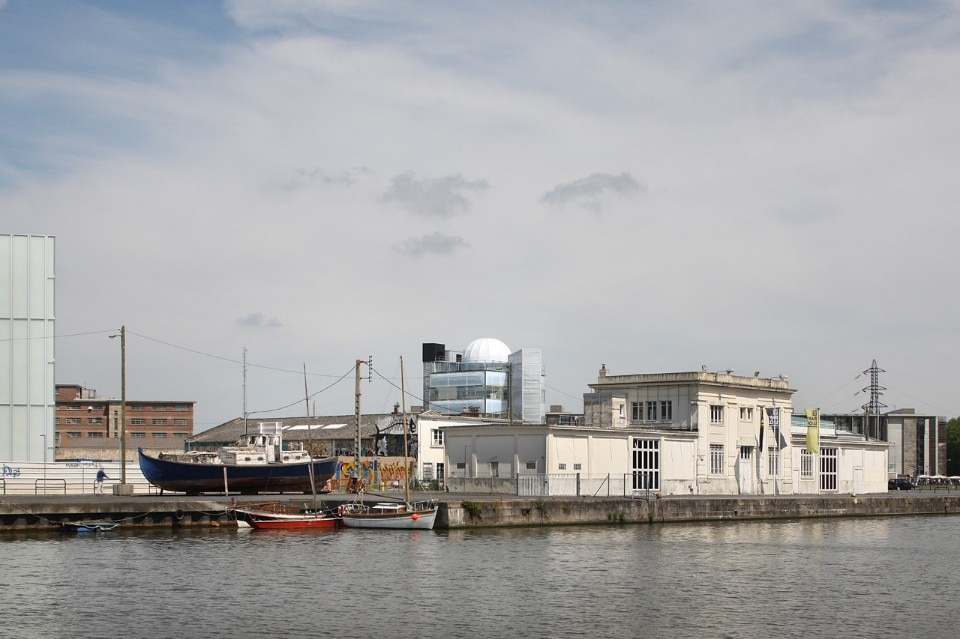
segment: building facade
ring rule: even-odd
[[[501,341],[493,338],[481,338],[470,343],[464,351],[448,351],[443,343],[423,343],[423,411],[434,411],[442,415],[462,415],[502,419],[531,423],[543,423],[545,414],[545,398],[544,371],[541,351],[537,349],[523,349],[513,352]]]
[[[789,494],[852,491],[881,492],[886,490],[886,443],[841,437],[824,429],[821,449],[811,459],[801,453],[806,445],[807,424],[792,423],[792,390],[784,378],[747,377],[702,371],[686,373],[610,375],[603,366],[591,393],[585,393],[583,422],[573,417],[540,425],[508,423],[461,424],[444,427],[447,485],[450,491],[485,489],[529,495],[603,495],[632,496],[654,492],[667,495]],[[830,477],[821,484],[824,473]]]
[[[91,458],[96,459],[118,459],[120,454],[120,425],[121,403],[120,399],[99,397],[95,390],[76,385],[56,385],[56,449],[57,459]],[[126,433],[126,454],[128,460],[136,460],[137,448],[173,451],[183,451],[186,440],[194,434],[194,402],[179,400],[127,400],[125,409]]]
[[[55,402],[54,386],[55,286],[55,238],[51,236],[27,235],[0,235],[0,459],[30,462],[47,462],[53,459],[54,414]]]

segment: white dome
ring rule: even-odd
[[[494,338],[481,338],[473,341],[467,346],[463,354],[462,361],[469,363],[503,363],[507,362],[511,351],[502,341]]]

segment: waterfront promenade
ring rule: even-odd
[[[915,515],[960,515],[960,492],[928,490],[859,495],[775,496],[695,496],[620,498],[560,497],[525,498],[441,493],[419,493],[411,498],[418,500],[436,498],[441,502],[436,528],[451,529],[491,527],[671,523],[675,522]],[[114,521],[125,527],[236,526],[230,508],[239,504],[279,500],[311,506],[314,500],[310,495],[206,496],[174,495],[101,496],[83,495],[0,495],[0,531],[57,529],[65,521],[99,520]],[[317,497],[318,503],[333,508],[356,497],[349,493],[331,493]],[[379,495],[369,494],[365,501],[397,500],[394,494]]]

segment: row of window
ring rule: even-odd
[[[74,438],[80,438],[85,436],[88,438],[104,438],[104,433],[101,431],[90,431],[85,433],[82,431],[69,431],[65,433],[67,437]],[[164,439],[169,437],[176,439],[184,439],[189,436],[189,433],[181,432],[175,432],[171,433],[163,432],[151,432],[150,435],[152,439]],[[133,431],[128,433],[128,436],[133,439],[144,439],[148,436],[146,432],[139,432]]]
[[[631,419],[634,421],[655,421],[672,420],[672,400],[660,401],[632,402],[631,407]]]
[[[104,418],[100,417],[90,417],[86,418],[76,417],[65,417],[63,423],[67,425],[80,425],[84,423],[92,425],[100,425],[104,424]],[[160,426],[167,425],[171,420],[165,418],[151,418],[150,425]],[[174,418],[171,423],[175,426],[189,426],[189,420],[182,418]],[[130,418],[129,425],[146,425],[148,421],[144,418]],[[61,421],[58,416],[55,422],[60,425]]]
[[[131,403],[127,405],[127,410],[136,411],[153,411],[184,412],[192,410],[190,405],[149,405]],[[86,404],[58,404],[57,409],[70,410],[82,410],[91,408]],[[104,406],[94,406],[95,410],[101,410]]]

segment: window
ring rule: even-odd
[[[801,477],[813,477],[813,454],[805,450],[801,450]]]
[[[82,418],[76,417],[69,417],[65,419],[65,423],[71,425],[80,425],[82,422]]]
[[[104,434],[101,432],[88,432],[87,435],[88,438],[103,438]]]
[[[723,424],[723,406],[719,405],[710,405],[710,424]]]
[[[145,425],[147,421],[143,418],[131,418],[130,420],[130,424],[133,425]]]
[[[719,475],[724,474],[724,447],[720,444],[710,444],[710,474]]]
[[[740,421],[753,421],[754,417],[754,408],[741,406],[740,409]]]
[[[536,470],[537,468],[537,463],[536,461],[532,461],[530,462],[526,462],[526,466],[525,464],[527,470]]]
[[[166,425],[167,421],[165,418],[155,418],[151,419],[151,425]]]
[[[436,465],[436,477],[438,481],[442,484],[444,480],[445,474],[445,464],[442,462],[438,462]]]
[[[647,421],[654,421],[656,418],[656,402],[652,401],[646,402]]]
[[[559,470],[566,470],[566,464],[564,463],[560,463],[558,466]]]
[[[745,460],[751,460],[753,455],[753,446],[740,446],[740,459]]]
[[[459,470],[465,470],[466,466],[467,465],[463,462],[459,462],[456,464],[456,468]]]
[[[431,429],[431,446],[438,446],[442,447],[444,444],[444,436],[443,432],[439,429]]]
[[[768,476],[775,477],[779,475],[779,450],[775,447],[768,447]],[[802,457],[801,459],[801,466],[802,464]]]
[[[660,401],[660,420],[672,420],[672,401]]]
[[[581,463],[574,463],[573,468],[573,470],[577,470],[578,471],[582,469],[582,467]]]
[[[820,487],[822,491],[837,491],[837,448],[820,448]]]
[[[88,423],[91,424],[97,425],[101,425],[104,423],[102,417],[90,417],[92,418],[88,418]]]
[[[643,402],[632,402],[631,406],[632,410],[631,417],[633,421],[643,421]]]
[[[189,421],[188,419],[180,418],[175,418],[173,421],[173,425],[178,426],[187,426],[189,425]]]
[[[77,438],[82,437],[82,432],[78,431],[71,431],[66,433],[67,437],[73,438]]]
[[[163,439],[167,438],[167,433],[165,432],[151,432],[151,437],[155,439]]]
[[[146,437],[146,433],[144,432],[130,432],[129,434],[132,439],[145,439]]]
[[[171,437],[175,439],[185,439],[188,437],[189,433],[179,432],[175,432],[171,434]]]
[[[653,439],[634,439],[632,446],[632,487],[633,491],[644,490],[660,490],[659,481],[660,477],[659,456],[660,441]]]

